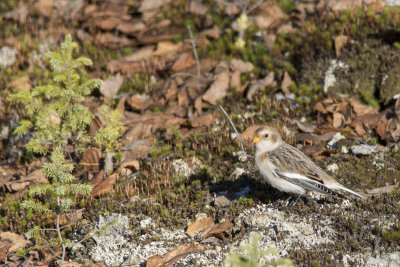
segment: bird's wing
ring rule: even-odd
[[[322,177],[325,173],[321,170],[299,150],[291,146],[286,146],[277,151],[272,152],[274,153],[269,153],[269,157],[271,164],[272,171],[279,177],[308,190],[314,191],[320,193],[343,197],[343,196],[331,190],[324,184],[324,180],[327,177]]]

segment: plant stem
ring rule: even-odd
[[[59,238],[62,246],[62,254],[61,263],[61,267],[63,267],[64,260],[65,254],[65,250],[66,250],[61,233],[60,222],[60,218],[61,214],[59,213],[57,214],[56,227],[58,235]],[[57,202],[58,208],[60,205],[60,196],[57,196]]]

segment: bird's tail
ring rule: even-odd
[[[332,186],[329,188],[334,189],[339,189],[350,193],[360,198],[365,198],[365,197],[357,193],[352,190],[351,190],[344,186],[340,184],[335,184],[334,187],[336,188],[332,188]]]

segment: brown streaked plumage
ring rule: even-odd
[[[342,197],[342,195],[333,190],[341,190],[346,191],[363,199],[363,196],[347,188],[339,183],[327,174],[303,153],[298,149],[288,144],[283,141],[280,134],[275,128],[266,126],[256,130],[253,142],[255,145],[255,159],[257,167],[263,176],[271,186],[281,191],[293,194],[302,195],[309,191],[313,191],[318,193]]]

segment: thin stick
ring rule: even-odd
[[[236,128],[234,124],[225,110],[220,104],[219,107],[228,120],[230,124],[234,130],[240,142],[242,152],[246,154],[247,155],[246,151],[244,150],[243,141]]]
[[[201,76],[200,65],[198,56],[195,41],[191,29],[190,25],[187,25],[187,28],[189,32],[191,44],[192,44],[193,53],[195,58],[196,65],[197,71],[196,87],[198,91],[198,93],[200,88],[199,81],[199,80]]]

